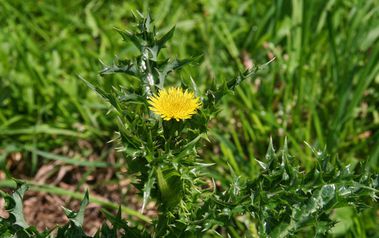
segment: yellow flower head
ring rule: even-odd
[[[191,117],[201,105],[200,99],[196,97],[192,92],[185,91],[180,88],[170,87],[172,88],[164,89],[160,90],[158,94],[151,97],[149,101],[150,106],[150,110],[162,117],[164,120],[168,120],[175,119],[178,121],[181,119],[185,120],[191,118]]]

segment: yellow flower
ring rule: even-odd
[[[191,118],[191,117],[201,105],[200,99],[196,97],[192,92],[185,91],[180,88],[172,87],[168,89],[163,89],[159,91],[158,95],[152,96],[149,101],[150,106],[150,110],[162,117],[164,120],[168,120],[175,119],[178,121],[181,119],[185,120]]]

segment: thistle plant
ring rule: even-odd
[[[378,191],[378,175],[372,174],[364,163],[353,168],[343,164],[334,156],[329,155],[327,151],[310,147],[314,155],[314,165],[312,170],[306,173],[294,157],[288,154],[287,142],[283,145],[283,149],[277,152],[270,141],[266,156],[262,159],[256,160],[261,168],[260,173],[255,179],[234,175],[231,184],[219,187],[207,172],[216,165],[205,163],[196,150],[208,140],[207,132],[209,120],[217,115],[220,100],[248,78],[253,78],[262,66],[258,66],[240,73],[234,78],[226,82],[214,82],[211,88],[205,89],[197,86],[192,79],[189,84],[174,75],[175,81],[169,81],[169,74],[192,62],[194,59],[163,59],[160,53],[169,39],[173,36],[175,27],[164,34],[158,34],[153,26],[150,16],[145,17],[141,16],[135,32],[117,30],[124,40],[135,45],[139,51],[139,55],[132,59],[116,59],[112,65],[106,65],[100,74],[105,77],[109,74],[123,74],[128,82],[108,89],[97,83],[91,83],[83,79],[87,85],[108,101],[117,120],[118,129],[117,136],[118,150],[125,158],[128,175],[137,177],[135,185],[141,192],[142,200],[141,212],[144,212],[147,202],[151,200],[155,201],[159,216],[144,227],[132,226],[121,218],[120,212],[115,216],[105,210],[105,214],[113,226],[109,227],[105,224],[94,237],[117,237],[118,233],[125,237],[286,237],[305,232],[320,236],[325,236],[335,223],[330,217],[331,212],[337,207],[350,206],[359,211],[376,202]],[[23,222],[21,202],[25,187],[21,186],[13,196],[2,194],[9,200],[8,207],[11,214],[10,218],[0,220],[0,230],[9,234],[21,232],[27,237],[49,237],[49,232],[39,233]],[[81,229],[83,210],[88,201],[86,194],[79,212],[65,211],[71,222],[65,226],[58,229],[58,237],[86,237]]]
[[[169,84],[167,78],[170,73],[181,68],[192,61],[191,59],[178,60],[160,59],[159,54],[165,43],[173,36],[175,27],[162,36],[158,35],[152,25],[151,17],[141,18],[137,27],[138,31],[134,34],[127,31],[118,31],[125,41],[132,42],[139,50],[139,56],[129,60],[118,60],[112,65],[107,66],[101,71],[101,75],[120,73],[137,78],[137,83],[128,87],[113,87],[111,91],[107,91],[86,81],[85,82],[112,105],[113,110],[117,116],[119,128],[119,151],[123,153],[126,159],[129,173],[138,177],[139,181],[135,186],[143,191],[143,198],[142,213],[149,199],[155,199],[159,210],[159,218],[154,224],[154,236],[159,237],[175,233],[179,236],[185,233],[203,229],[194,229],[188,223],[192,218],[191,210],[197,206],[204,187],[207,183],[202,178],[203,169],[210,165],[205,163],[198,156],[196,147],[207,138],[207,125],[210,118],[216,114],[217,104],[220,99],[244,80],[257,72],[258,67],[239,74],[236,78],[207,90],[205,93],[201,93],[193,80],[189,87],[183,80],[173,84]]]

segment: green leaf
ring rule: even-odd
[[[117,238],[117,229],[114,228],[110,228],[105,222],[100,229],[97,232],[94,237],[95,238]]]
[[[85,208],[86,208],[89,203],[89,198],[88,189],[85,193],[84,197],[80,204],[80,207],[78,212],[75,212],[69,209],[63,207],[64,211],[66,215],[69,219],[71,221],[78,227],[80,227],[83,225]]]
[[[163,36],[157,41],[158,50],[158,54],[159,52],[164,46],[167,41],[172,38],[173,35],[175,31],[175,26],[173,27]]]
[[[15,220],[14,224],[19,226],[23,228],[28,228],[29,226],[26,222],[24,217],[23,210],[23,197],[25,193],[28,189],[28,186],[24,184],[23,184],[11,195],[12,199],[11,206],[14,206],[10,208],[8,208],[9,213],[15,218]]]
[[[69,225],[65,225],[67,226],[61,227],[59,228],[57,232],[56,238],[88,238],[90,237],[86,236],[82,228],[74,225],[75,226]]]
[[[174,207],[179,203],[183,196],[183,183],[182,181],[179,173],[172,169],[162,171],[160,167],[156,169],[156,174],[159,188],[161,197],[165,208],[170,209]]]
[[[103,209],[102,211],[108,220],[112,225],[114,227],[111,229],[107,227],[109,226],[104,226],[107,224],[104,224],[100,232],[99,231],[96,237],[100,238],[105,237],[118,237],[116,234],[121,232],[117,232],[118,230],[123,229],[125,235],[121,237],[142,238],[146,238],[151,237],[144,231],[142,231],[135,227],[131,227],[129,226],[127,221],[123,220],[121,214],[121,206],[116,216],[115,216],[109,212]]]
[[[115,29],[122,37],[124,41],[130,41],[139,49],[141,49],[142,45],[141,46],[140,40],[136,35],[132,34],[129,32],[118,29]]]
[[[208,139],[206,134],[204,133],[202,133],[194,138],[194,139],[190,141],[186,144],[182,146],[182,147],[179,151],[175,151],[175,157],[176,159],[180,159],[185,157],[189,154],[191,153],[191,152],[195,147],[198,141],[203,138],[204,139]]]
[[[143,214],[145,206],[146,206],[148,201],[149,201],[150,197],[151,191],[153,188],[155,183],[155,179],[154,175],[155,171],[154,169],[151,169],[148,176],[147,180],[144,185],[143,190],[143,204],[141,209],[141,213]]]
[[[194,59],[186,59],[180,60],[176,59],[172,61],[167,60],[158,67],[160,68],[156,68],[157,73],[158,71],[159,81],[159,87],[161,88],[165,87],[164,86],[165,79],[169,73],[175,70],[179,69],[188,64],[194,61],[192,60]]]
[[[119,60],[118,64],[114,64],[110,66],[106,66],[100,71],[100,75],[104,75],[116,73],[124,73],[132,76],[136,76],[138,73],[137,69],[134,63],[130,61],[124,60]]]

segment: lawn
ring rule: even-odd
[[[15,180],[28,184],[29,188],[24,197],[24,212],[26,221],[40,230],[68,222],[62,206],[78,210],[85,190],[89,190],[90,203],[85,212],[83,227],[87,235],[93,236],[105,220],[122,221],[113,215],[120,205],[121,216],[136,229],[143,229],[159,236],[160,230],[153,232],[154,227],[169,229],[156,220],[169,223],[169,213],[189,229],[198,229],[189,225],[189,219],[183,211],[171,210],[171,203],[186,210],[186,195],[173,202],[164,197],[161,175],[170,183],[170,178],[180,177],[185,194],[187,187],[195,186],[198,177],[203,179],[199,188],[211,188],[229,196],[228,201],[247,203],[231,191],[236,188],[243,191],[273,187],[281,183],[272,178],[282,164],[270,160],[278,157],[298,174],[299,181],[288,185],[290,189],[312,180],[313,185],[299,197],[300,201],[312,193],[327,191],[334,177],[343,176],[335,184],[363,182],[366,170],[370,172],[372,193],[364,192],[365,187],[358,187],[353,192],[363,192],[341,204],[325,208],[317,220],[304,206],[302,214],[284,209],[270,214],[269,209],[279,209],[267,206],[267,215],[259,202],[237,209],[251,209],[248,216],[231,212],[228,222],[222,225],[216,218],[203,227],[204,234],[195,237],[273,237],[296,235],[302,237],[312,234],[334,237],[375,237],[379,230],[379,204],[372,198],[378,195],[379,145],[379,4],[376,0],[284,1],[235,0],[231,1],[198,0],[194,1],[14,1],[0,1],[0,186],[3,198],[17,187]],[[151,162],[148,154],[142,155],[148,162],[145,168],[140,168],[130,158],[131,154],[139,152],[139,147],[133,151],[128,143],[136,144],[139,139],[148,141],[147,135],[157,127],[157,138],[164,138],[165,142],[155,141],[155,146],[172,141],[165,132],[181,134],[180,124],[135,120],[128,124],[133,113],[143,112],[142,103],[128,94],[132,90],[138,91],[140,77],[126,74],[110,74],[109,68],[123,61],[141,57],[139,49],[134,42],[117,31],[135,32],[140,13],[151,15],[158,39],[175,27],[174,34],[159,54],[157,61],[187,59],[189,63],[168,74],[165,84],[183,86],[199,93],[203,108],[201,120],[189,120],[188,131],[183,131],[183,141],[194,139],[187,144],[177,141],[169,149],[169,158],[191,153],[197,161]],[[293,227],[295,232],[283,228],[296,215],[305,227]],[[217,91],[226,82],[231,82],[240,74],[243,81],[223,91]],[[186,163],[201,171],[192,182],[185,167]],[[323,165],[330,162],[333,168],[323,177],[315,176]],[[173,170],[184,167],[169,175],[154,167],[156,162]],[[283,195],[275,204],[292,204],[291,195]],[[130,142],[127,131],[135,126],[137,137]],[[0,200],[0,217],[7,216],[4,200]],[[210,88],[215,92],[215,108],[209,103]],[[100,89],[115,96],[116,103],[100,93]],[[259,226],[263,218],[274,227]],[[323,219],[336,222],[334,227],[326,226]],[[131,175],[135,166],[143,177]],[[262,178],[269,178],[270,183],[257,183]],[[346,171],[355,175],[343,177]],[[344,200],[336,195],[336,202]],[[255,216],[252,211],[263,211]]]

